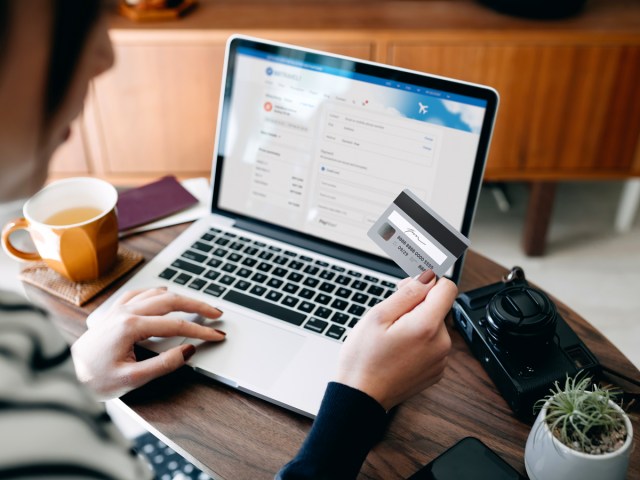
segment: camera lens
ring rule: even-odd
[[[549,345],[556,331],[557,313],[555,306],[547,296],[541,291],[528,286],[513,286],[505,289],[494,295],[487,305],[487,333],[495,346],[513,353],[526,353],[534,349],[539,349]]]

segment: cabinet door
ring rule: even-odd
[[[395,44],[389,48],[390,61],[398,65],[436,74],[489,85],[499,90],[501,100],[486,173],[487,178],[515,178],[525,173],[543,176],[572,176],[622,173],[629,170],[640,127],[640,92],[631,79],[640,77],[639,49],[634,47],[575,45],[536,45],[514,42],[508,44],[476,42],[474,46],[467,44]]]
[[[140,174],[146,176],[169,173],[208,175],[211,165],[224,53],[224,44],[191,43],[169,44],[165,42],[140,44],[115,41],[116,65],[112,70],[96,80],[94,94],[95,112],[103,156],[105,175],[121,175]]]

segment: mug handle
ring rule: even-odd
[[[22,261],[32,261],[41,260],[41,256],[36,252],[25,252],[18,249],[11,244],[10,235],[15,231],[23,229],[28,231],[28,221],[24,218],[20,218],[9,223],[2,229],[2,246],[7,254],[17,260]]]

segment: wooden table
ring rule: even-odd
[[[123,397],[123,403],[142,419],[150,430],[157,434],[171,446],[216,478],[231,479],[270,479],[278,469],[294,456],[311,426],[311,420],[232,389],[184,368],[174,374],[167,376]],[[447,371],[442,381],[401,405],[396,411],[385,437],[372,451],[363,467],[359,478],[386,479],[405,478],[465,436],[476,436],[497,452],[519,471],[524,473],[524,448],[530,426],[516,419],[481,366],[472,355],[459,333],[452,329],[450,317],[448,323],[453,343]],[[640,372],[608,341],[583,319],[562,303],[557,302],[561,314],[603,363],[632,378],[640,378]],[[57,324],[72,337],[78,337],[85,329],[84,318],[110,294],[105,293],[84,308],[70,306],[33,287],[28,287],[28,293],[32,300],[49,310]],[[469,252],[460,285],[461,292],[496,281],[505,273],[505,269],[477,253]],[[126,245],[140,251],[148,260],[186,227],[178,226],[132,237],[124,241]],[[628,478],[640,478],[640,454],[632,455]],[[640,420],[633,420],[636,451],[640,441]]]

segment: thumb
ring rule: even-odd
[[[152,380],[170,373],[185,365],[186,361],[195,354],[196,350],[195,346],[191,344],[186,344],[172,348],[149,359],[135,363],[132,367],[132,378],[135,379],[133,388],[137,388],[147,383]]]

